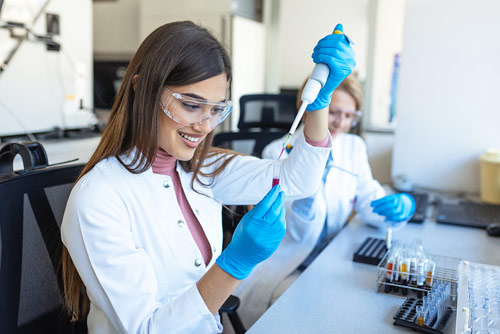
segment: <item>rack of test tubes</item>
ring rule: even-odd
[[[415,297],[420,299],[430,291],[436,281],[441,281],[450,283],[450,306],[455,309],[456,305],[458,278],[458,267],[461,260],[457,258],[429,254],[424,251],[422,244],[418,239],[410,243],[405,244],[394,241],[390,249],[381,261],[377,267],[378,271],[377,278],[377,291],[383,293],[391,294],[403,297]]]
[[[407,298],[393,318],[395,320],[394,324],[401,326],[408,327],[420,332],[432,334],[442,334],[453,311],[450,305],[451,283],[442,281],[436,280],[431,289],[423,299]]]
[[[500,333],[500,267],[478,263],[462,261],[459,266],[459,275],[460,283],[458,293],[456,325],[456,329],[455,333],[458,334]]]

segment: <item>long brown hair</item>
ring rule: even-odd
[[[157,149],[158,102],[165,86],[169,85],[176,86],[194,83],[225,73],[229,82],[231,78],[231,65],[227,51],[207,30],[189,21],[183,21],[166,24],[153,31],[143,42],[130,62],[113,106],[109,121],[104,131],[98,147],[80,174],[79,179],[88,172],[100,161],[109,157],[116,157],[129,172],[139,174],[150,168]],[[200,183],[199,175],[213,177],[222,171],[230,160],[235,156],[234,152],[211,147],[213,136],[213,131],[199,145],[191,160],[179,162],[184,170],[193,172],[191,187],[196,179]],[[82,281],[70,257],[67,249],[63,246],[62,259],[62,270],[66,307],[73,321],[86,316],[89,310],[90,303]],[[200,170],[206,158],[217,155],[221,155],[209,164],[223,162],[211,174],[205,174]],[[126,164],[118,157],[135,152],[130,163]]]

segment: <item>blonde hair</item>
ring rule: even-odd
[[[363,107],[363,93],[362,88],[360,82],[356,78],[354,74],[350,74],[350,75],[346,77],[336,89],[336,90],[340,90],[346,92],[354,98],[356,105],[356,110],[360,111]],[[296,105],[297,109],[299,109],[302,102],[300,98],[303,90],[307,82],[307,78],[301,87],[297,96]]]

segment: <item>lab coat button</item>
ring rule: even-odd
[[[183,227],[185,226],[185,222],[182,220],[178,220],[177,225],[178,223],[178,226],[182,228]]]
[[[169,181],[170,180],[166,180],[163,182],[163,186],[166,188],[169,188],[171,185]]]
[[[199,215],[199,210],[195,209],[194,211],[195,215]]]
[[[216,251],[216,247],[213,247],[212,250],[214,254]]]
[[[200,259],[196,259],[194,263],[195,266],[197,267],[201,266],[202,263]]]

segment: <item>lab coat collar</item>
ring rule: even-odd
[[[127,155],[127,153],[123,154],[118,157],[123,163],[123,164],[127,165],[131,164],[138,150],[135,146],[134,149],[133,147]],[[152,174],[152,170],[151,165],[145,172],[145,173]],[[140,164],[139,160],[136,164],[131,166],[133,168],[139,167],[139,162]],[[139,151],[139,155],[142,155],[141,151],[140,153]]]

